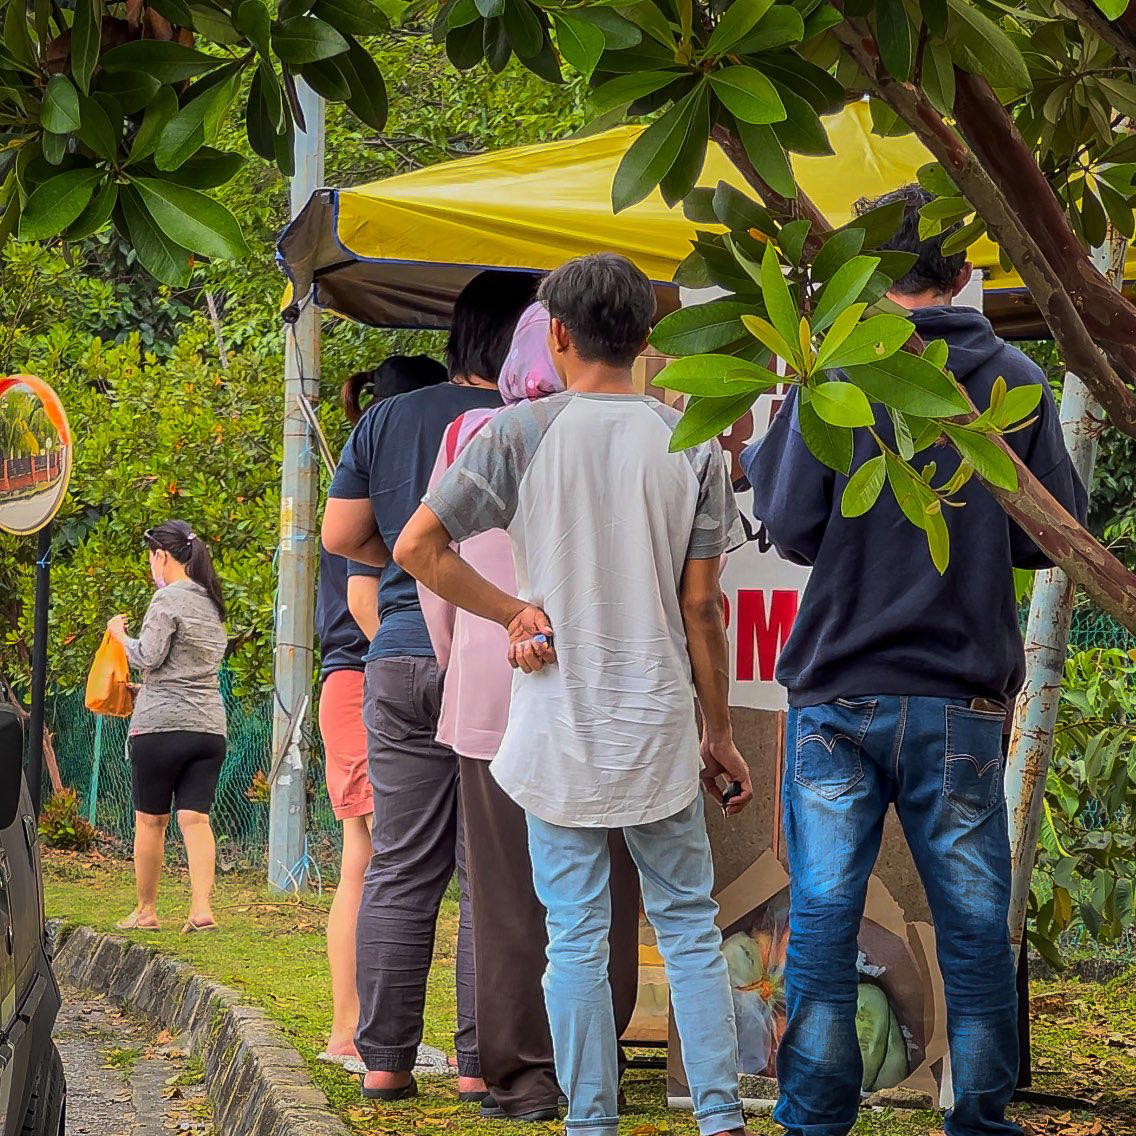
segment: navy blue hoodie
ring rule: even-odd
[[[944,510],[951,537],[951,560],[944,576],[932,565],[924,534],[902,515],[887,484],[866,516],[843,518],[839,502],[847,479],[818,461],[808,449],[797,427],[795,391],[779,411],[766,436],[744,452],[740,461],[754,490],[754,513],[783,558],[813,567],[792,632],[778,662],[777,679],[787,688],[791,706],[817,705],[837,698],[886,694],[995,699],[1009,705],[1023,684],[1024,654],[1010,568],[1048,568],[1045,556],[975,478],[957,496],[966,506]],[[1069,512],[1084,522],[1088,499],[1065,448],[1054,401],[1040,367],[995,335],[988,320],[974,309],[934,306],[911,313],[923,340],[945,339],[949,347],[948,367],[980,408],[988,405],[993,382],[1001,375],[1009,387],[1040,383],[1045,391],[1033,425],[1006,440],[1041,482]],[[942,444],[920,453],[913,464],[937,463],[936,484],[944,483],[960,463],[955,450]],[[857,431],[852,470],[879,452],[867,431]],[[877,431],[892,445],[895,437],[887,415],[877,407]]]

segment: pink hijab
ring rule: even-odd
[[[533,303],[522,314],[515,329],[509,350],[499,375],[498,388],[506,407],[525,400],[535,400],[564,390],[564,385],[555,368],[548,345],[549,313],[541,303]],[[468,411],[459,417],[447,432],[445,441],[447,467],[460,454],[470,440],[497,411],[489,410]]]

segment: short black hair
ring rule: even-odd
[[[958,224],[947,227],[941,234],[924,239],[920,238],[919,231],[920,210],[935,197],[920,185],[912,183],[875,199],[864,198],[856,203],[855,211],[858,216],[872,209],[900,202],[905,206],[902,222],[894,235],[880,245],[881,249],[914,253],[918,258],[910,270],[892,284],[892,290],[903,295],[913,295],[932,289],[939,292],[950,291],[968,256],[965,251],[945,256],[942,251],[943,242],[959,228]]]
[[[447,370],[440,362],[425,354],[411,355],[392,355],[377,366],[372,373],[372,393],[375,401],[447,381]]]
[[[602,362],[614,366],[627,366],[637,357],[650,330],[657,306],[654,289],[646,275],[625,257],[611,253],[599,253],[572,259],[547,276],[541,284],[539,296],[552,318],[560,321],[569,332],[573,345],[582,360]]]
[[[450,377],[475,376],[495,383],[509,349],[515,328],[520,316],[534,299],[538,278],[530,273],[488,269],[476,275],[459,294],[454,306],[450,333],[446,349],[446,365]]]

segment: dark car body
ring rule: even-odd
[[[23,733],[20,717],[12,707],[0,702],[0,1136],[58,1136],[63,1132],[65,1091],[61,1063],[51,1035],[60,1004],[60,993],[52,971],[44,917],[43,889],[37,823],[23,773]]]

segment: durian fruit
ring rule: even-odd
[[[867,1092],[894,1087],[908,1075],[908,1060],[906,1044],[900,1024],[883,989],[874,983],[863,982],[859,984],[856,1020],[856,1029],[863,1062],[862,1089]]]

